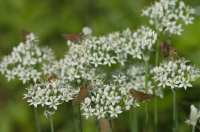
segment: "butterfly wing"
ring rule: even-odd
[[[159,44],[161,48],[163,53],[164,53],[164,57],[172,56],[176,56],[175,55],[177,56],[178,52],[179,52],[179,50],[170,45],[163,41],[159,41]]]
[[[129,89],[131,90],[129,91],[133,97],[142,102],[143,101],[150,99],[152,99],[156,97],[155,95],[147,94],[133,89]]]
[[[47,80],[50,84],[50,81],[58,77],[56,76],[58,75],[55,74],[51,75]]]
[[[84,37],[84,33],[70,33],[72,34],[68,33],[64,33],[62,34],[63,36],[64,37],[72,42],[76,44]]]
[[[26,36],[29,35],[29,32],[23,29],[21,31],[23,38],[23,43],[26,43]]]
[[[159,44],[161,48],[163,53],[164,53],[164,57],[168,57],[169,55],[169,46],[171,45],[169,45],[163,41],[159,41]]]
[[[74,106],[82,102],[82,100],[83,102],[85,98],[89,96],[87,90],[83,88],[79,91],[79,92],[75,99],[73,100],[72,105]]]
[[[141,92],[138,91],[138,96],[139,94],[138,99],[138,100],[142,102],[143,101],[150,99],[152,99],[156,97],[155,95],[148,94]]]

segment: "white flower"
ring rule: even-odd
[[[180,83],[179,88],[184,87],[186,91],[187,86],[188,87],[192,87],[192,86],[189,82],[189,80],[186,80],[183,76],[181,82],[180,80],[181,84]]]
[[[172,87],[170,88],[172,89],[176,88],[180,88],[184,87],[185,89],[188,87],[192,87],[192,84],[191,86],[190,81],[194,81],[196,77],[197,79],[200,75],[199,70],[197,67],[189,65],[187,67],[186,63],[190,61],[186,60],[184,59],[186,58],[181,58],[177,60],[170,59],[165,61],[161,63],[159,67],[154,68],[154,72],[155,74],[153,78],[154,79],[159,82],[158,85],[158,86],[162,86],[164,89],[165,85]]]
[[[191,109],[189,119],[185,121],[189,126],[190,124],[194,126],[196,126],[197,122],[198,118],[199,120],[200,115],[200,111],[197,110],[197,107],[196,109],[194,105],[191,105]]]
[[[24,94],[24,98],[28,98],[29,105],[33,105],[36,107],[39,105],[43,106],[46,112],[47,110],[48,112],[53,114],[57,110],[57,106],[61,105],[64,101],[69,102],[67,101],[74,99],[71,97],[75,95],[73,94],[77,94],[70,85],[69,86],[66,80],[52,79],[53,80],[49,80],[46,82],[41,81],[41,83],[40,84],[32,85],[29,87],[25,89],[27,89],[27,93]]]
[[[94,62],[90,62],[95,65],[96,68],[97,66],[102,64],[101,60],[102,60],[101,56],[100,58],[96,57],[92,59],[93,61]]]
[[[118,100],[122,98],[119,96],[114,96],[114,95],[110,97],[107,97],[110,102],[111,102],[114,107],[115,103],[118,103],[120,101]]]
[[[195,13],[195,11],[194,9],[189,7],[190,6],[185,6],[185,3],[181,1],[180,2],[178,8],[176,8],[177,0],[160,0],[160,2],[156,2],[152,4],[148,7],[142,11],[142,15],[141,16],[145,15],[150,17],[150,21],[148,22],[152,25],[155,24],[157,30],[161,32],[162,31],[164,31],[167,36],[172,34],[176,34],[181,35],[181,31],[183,31],[181,28],[180,24],[185,23],[186,25],[188,24],[192,24],[193,22],[191,21],[195,18],[194,17],[190,17],[190,15]]]
[[[111,114],[111,118],[115,117],[119,117],[116,115],[122,113],[120,105],[119,107],[118,105],[115,109],[113,106],[109,106],[110,110],[111,111],[107,111]]]
[[[84,108],[85,112],[85,113],[81,114],[86,116],[86,120],[89,116],[93,116],[93,111],[94,113],[95,109],[91,108],[91,105],[88,110],[88,108]]]
[[[33,97],[26,102],[30,102],[30,105],[34,105],[34,107],[37,107],[38,104],[40,104],[40,102],[38,102],[38,100],[37,96],[31,96]]]
[[[110,68],[112,63],[115,64],[116,63],[113,59],[116,57],[110,57],[110,55],[108,54],[106,54],[106,58],[103,59],[105,60],[103,64],[105,65],[108,64],[109,66]]]
[[[49,108],[53,107],[56,111],[57,109],[57,105],[60,105],[62,103],[59,103],[58,99],[54,96],[53,98],[51,95],[50,100],[52,102],[47,102],[44,104],[49,105]]]
[[[113,75],[113,79],[114,78],[116,79],[113,81],[117,82],[122,83],[120,82],[124,81],[126,76],[122,75],[121,77],[120,73],[118,76]]]
[[[98,108],[94,114],[94,115],[98,116],[98,119],[103,118],[105,118],[105,113],[107,112],[103,111],[103,107],[101,107],[99,111]]]
[[[92,29],[88,27],[83,27],[82,32],[86,35],[91,35],[92,33]]]

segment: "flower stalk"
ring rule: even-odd
[[[38,117],[37,108],[33,106],[34,108],[34,110],[36,122],[38,132],[41,132],[39,121]]]
[[[157,132],[158,130],[158,115],[157,100],[157,95],[154,100],[154,131]],[[158,66],[159,64],[159,48],[160,50],[159,45],[159,41],[157,41],[156,48],[156,57],[155,66]],[[159,35],[160,33],[157,29],[157,40],[159,40]],[[157,82],[155,82],[155,89],[157,89]]]
[[[177,132],[177,117],[176,104],[176,92],[177,91],[173,90],[173,132]]]
[[[53,115],[50,115],[50,119],[51,127],[51,132],[54,132],[53,121]]]
[[[110,132],[113,132],[112,123],[110,118],[109,121]]]
[[[138,120],[137,116],[138,118],[137,113],[137,107],[133,107],[133,114],[134,112],[133,117],[134,115],[133,119],[134,123],[134,129],[133,127],[134,132],[138,132]]]
[[[148,60],[145,60],[145,90],[148,95]],[[148,132],[148,101],[146,101],[146,110],[145,108],[146,112],[145,110],[146,114],[146,132]]]
[[[80,132],[82,132],[82,125],[81,112],[80,104],[78,105],[79,115],[79,124]]]

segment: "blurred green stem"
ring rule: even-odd
[[[133,117],[134,125],[134,129],[133,127],[134,132],[138,132],[138,124],[137,111],[137,107],[133,107],[132,105],[133,111]]]
[[[34,110],[36,122],[38,132],[41,132],[40,127],[39,121],[38,117],[37,108],[33,106],[34,108]]]
[[[53,121],[53,115],[50,115],[50,119],[51,127],[51,132],[54,132]]]
[[[82,132],[82,124],[81,113],[80,104],[78,104],[79,114],[79,121],[80,125],[79,123],[80,127],[79,125],[80,129],[80,132]]]
[[[177,132],[177,124],[176,126],[177,121],[177,117],[176,104],[176,92],[177,91],[173,90],[173,132]]]
[[[131,128],[131,132],[138,132],[138,124],[137,111],[137,107],[134,107],[132,105],[129,111],[130,121]]]
[[[154,132],[157,132],[158,130],[158,114],[157,101],[157,97],[155,97],[154,102]],[[161,32],[157,31],[157,36],[156,51],[156,57],[155,66],[158,66],[159,64],[159,37],[160,33]],[[157,89],[157,82],[155,82],[155,89]]]
[[[192,132],[195,132],[195,126],[193,124]]]
[[[110,132],[113,132],[112,123],[110,118],[109,121]]]
[[[145,60],[145,90],[148,95],[148,60]],[[148,132],[148,101],[146,101],[146,112],[145,110],[146,114],[146,132]]]
[[[100,132],[100,119],[97,119],[96,117],[96,124],[97,132]]]
[[[79,132],[78,127],[79,129],[78,124],[78,106],[74,106],[74,120],[75,128],[76,132]]]

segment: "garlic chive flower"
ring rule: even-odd
[[[195,127],[199,118],[200,118],[200,110],[199,110],[193,105],[192,104],[190,108],[191,108],[189,119],[184,122],[187,123],[189,125],[191,125]]]
[[[160,62],[160,66],[153,69],[155,74],[153,78],[154,79],[158,82],[158,86],[162,86],[164,88],[167,86],[171,88],[171,89],[184,88],[186,91],[187,87],[191,87],[193,86],[189,83],[192,81],[195,81],[195,78],[199,78],[200,76],[200,72],[198,68],[195,65],[193,66],[185,64],[190,61],[185,59],[186,58],[181,58],[177,60],[174,60],[174,58],[169,58],[171,59],[166,60],[161,63]]]
[[[44,108],[45,109],[44,114],[44,115],[48,116],[50,114],[54,114],[58,107],[60,105],[64,102],[68,102],[68,101],[73,99],[74,95],[77,94],[77,91],[76,91],[70,86],[66,80],[53,79],[47,82],[41,81],[41,83],[39,84],[31,85],[31,86],[27,88],[26,87],[27,91],[24,95],[24,97],[23,99],[27,98],[28,99],[27,102],[29,102],[29,105],[34,105],[34,107],[40,106]]]
[[[194,17],[190,16],[195,13],[195,9],[185,5],[186,4],[182,1],[180,1],[178,5],[178,0],[160,0],[159,2],[155,2],[150,6],[144,9],[141,16],[148,16],[150,17],[150,21],[148,22],[152,25],[155,25],[157,30],[161,32],[163,32],[167,35],[168,33],[169,37],[171,34],[176,34],[181,35],[181,32],[184,30],[181,28],[183,23],[185,23],[185,25],[192,24],[193,24]]]
[[[131,105],[138,106],[138,105],[133,99],[128,90],[127,90],[122,94],[121,88],[125,86],[122,85],[125,76],[123,76],[121,81],[123,81],[121,83],[105,84],[101,81],[102,80],[97,79],[94,81],[92,81],[90,85],[92,86],[91,91],[90,89],[89,94],[91,95],[90,99],[88,96],[81,104],[81,109],[85,110],[84,111],[83,115],[87,116],[86,117],[86,119],[90,116],[97,116],[99,120],[100,118],[111,119],[119,117],[117,116],[124,111],[129,110]]]
[[[55,59],[54,53],[53,53],[52,49],[51,49],[47,47],[38,47],[38,38],[32,33],[31,33],[25,37],[27,37],[26,43],[22,43],[22,42],[16,47],[13,48],[13,50],[10,55],[6,56],[3,57],[3,59],[0,63],[0,70],[2,74],[6,74],[5,75],[8,79],[9,82],[11,79],[15,79],[16,76],[18,76],[19,80],[22,80],[24,84],[25,83],[28,81],[33,80],[33,82],[35,82],[39,79],[41,78],[42,72],[44,69],[44,74],[51,73],[48,71],[53,71],[51,65],[50,67],[51,64]],[[40,64],[43,64],[43,66],[41,65],[40,67]]]
[[[137,42],[137,47],[139,48],[142,53],[143,57],[143,60],[149,60],[150,56],[150,52],[154,49],[152,48],[154,44],[157,39],[157,34],[154,32],[156,31],[154,31],[147,27],[147,28],[143,26],[140,26],[142,27],[138,29],[136,33],[135,31],[135,36],[137,36],[137,38],[135,40],[136,44]]]
[[[56,72],[56,74],[66,78],[67,79],[71,82],[75,82],[82,83],[83,80],[92,81],[90,80],[96,78],[100,79],[104,78],[105,73],[104,72],[106,68],[111,67],[114,65],[125,65],[126,62],[128,57],[133,58],[137,58],[141,59],[141,52],[136,46],[134,34],[129,28],[125,29],[122,33],[118,32],[111,33],[106,36],[97,37],[93,36],[87,36],[81,43],[81,45],[75,44],[68,41],[69,51],[66,53],[64,58],[57,62],[55,62],[53,66]]]

